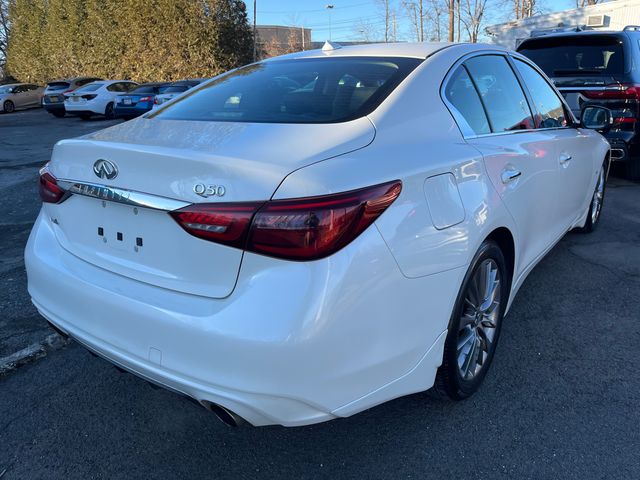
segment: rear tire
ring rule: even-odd
[[[478,390],[488,371],[493,358],[499,337],[505,309],[509,295],[509,278],[503,253],[494,241],[485,240],[474,257],[464,279],[451,316],[445,345],[442,365],[438,369],[433,391],[440,396],[455,400],[461,400],[469,397]]]
[[[111,120],[115,119],[114,104],[115,103],[111,102],[107,104],[105,111],[105,115],[106,119]]]
[[[586,233],[590,233],[595,230],[599,222],[604,201],[606,185],[606,171],[607,165],[605,161],[602,167],[596,185],[589,207],[587,214],[587,218],[584,227],[578,229],[579,232]]]
[[[15,106],[13,102],[9,100],[8,100],[3,103],[4,112],[7,113],[13,113],[15,110]]]

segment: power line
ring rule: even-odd
[[[322,8],[321,9],[299,10],[294,11],[290,10],[282,11],[267,11],[259,10],[257,15],[266,14],[289,14],[306,13],[310,13],[323,12],[327,9]],[[345,9],[354,8],[367,5],[371,5],[370,1],[365,3],[354,4],[337,7],[336,5],[335,10],[341,10]]]

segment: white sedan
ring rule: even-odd
[[[124,80],[111,80],[109,81],[96,81],[83,86],[72,92],[65,94],[64,106],[67,113],[79,116],[83,119],[88,119],[95,115],[102,115],[109,119],[114,118],[114,113],[115,103],[119,95],[126,93],[139,85],[135,82]]]
[[[506,311],[529,272],[570,229],[592,230],[599,221],[609,160],[609,146],[600,134],[585,127],[607,130],[611,112],[599,107],[585,109],[580,125],[546,77],[526,58],[495,46],[454,44],[387,44],[346,47],[332,46],[264,61],[221,75],[142,118],[83,137],[59,142],[40,178],[43,206],[25,250],[29,292],[37,309],[57,329],[113,363],[148,380],[196,399],[228,423],[302,425],[348,416],[391,399],[431,388],[456,401],[477,391],[492,361]]]

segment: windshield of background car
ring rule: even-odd
[[[10,86],[0,86],[0,94],[4,94],[11,93],[14,87]]]
[[[518,51],[532,60],[550,77],[603,74],[612,75],[624,73],[623,44],[619,38],[612,36],[583,35],[583,36],[568,37],[564,36],[558,37],[542,38],[524,42]]]
[[[186,94],[177,101],[150,116],[162,119],[274,123],[329,123],[347,121],[366,115],[375,109],[389,94],[423,60],[414,58],[368,57],[339,57],[335,58],[314,58],[268,61],[243,67],[221,76],[209,83]]]
[[[189,86],[185,85],[173,85],[171,86],[165,87],[162,91],[162,93],[178,93],[183,92],[189,89]]]
[[[101,83],[91,83],[79,88],[74,91],[77,92],[84,92],[95,91],[104,85]]]

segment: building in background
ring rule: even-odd
[[[311,49],[311,29],[302,27],[293,26],[271,25],[256,25],[258,55],[261,59],[293,52]]]
[[[578,28],[586,30],[620,30],[629,25],[640,25],[640,0],[617,0],[585,7],[529,17],[524,19],[490,26],[486,28],[487,35],[491,38],[492,42],[513,49],[517,47],[521,41],[531,36],[538,36],[550,33],[566,31]]]

